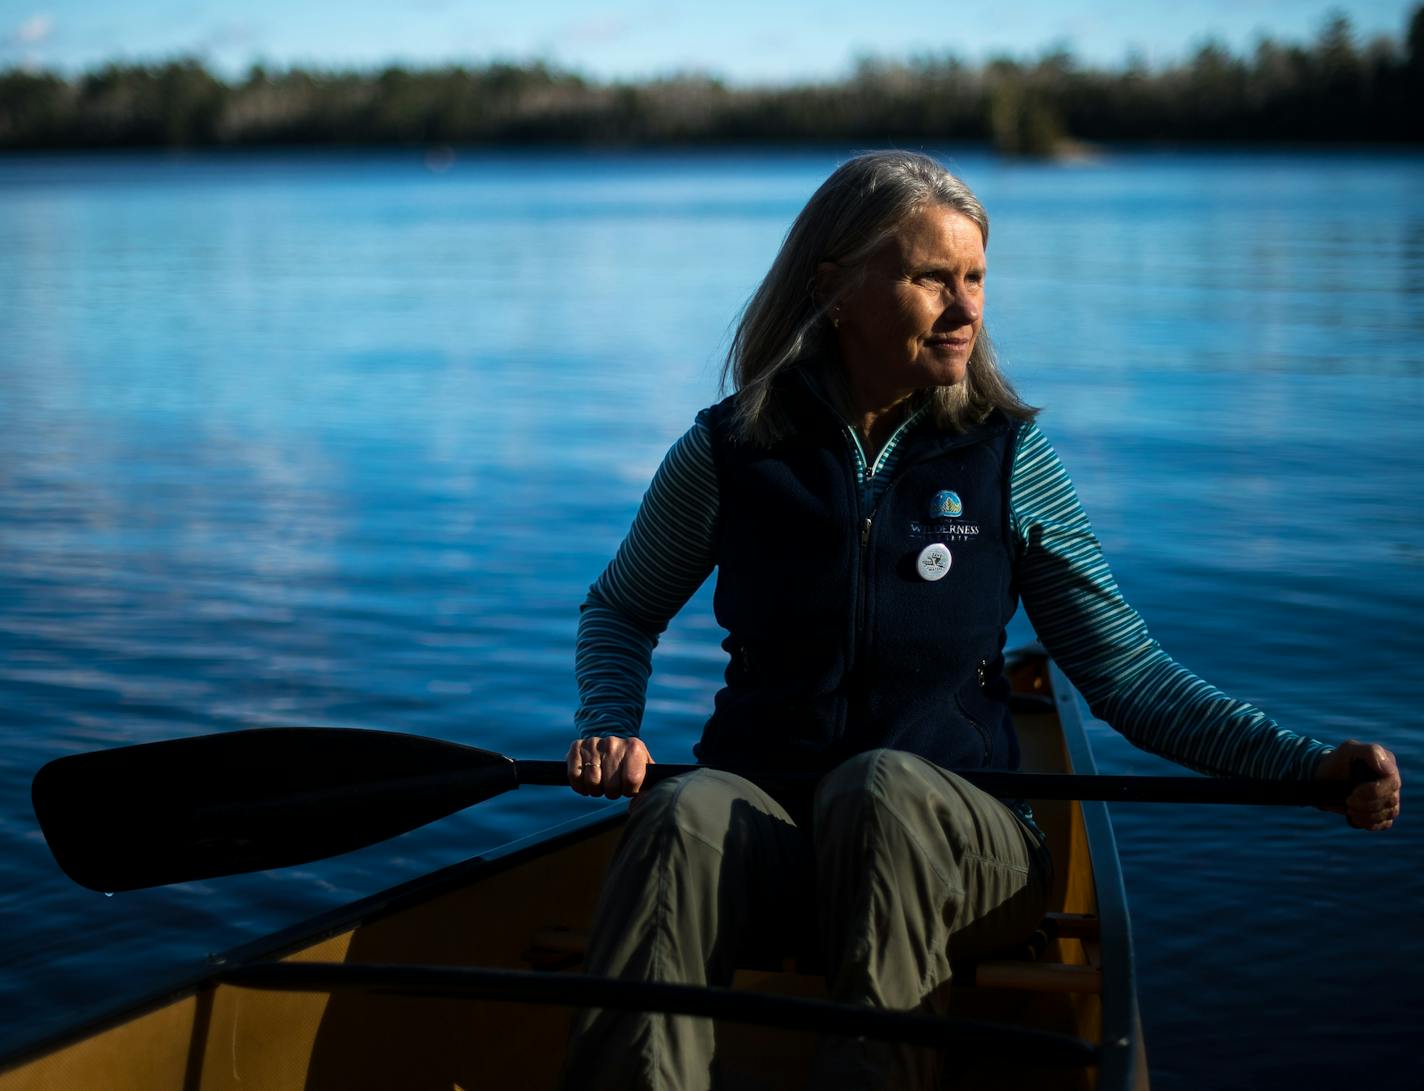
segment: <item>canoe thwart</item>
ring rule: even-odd
[[[960,969],[956,966],[954,982],[956,987],[965,986],[992,989],[1011,989],[1041,992],[1100,993],[1102,986],[1100,970],[1091,965],[1004,960],[979,962]]]
[[[1009,1052],[1026,1064],[1076,1067],[1099,1063],[1098,1046],[1071,1035],[978,1020],[951,1019],[914,1012],[892,1011],[726,988],[629,981],[612,978],[475,967],[315,962],[256,962],[216,974],[218,983],[245,988],[296,992],[367,991],[428,997],[485,999],[509,1002],[665,1012],[824,1034],[842,1034],[961,1051]]]
[[[1100,919],[1094,914],[1055,912],[1048,912],[1041,927],[1051,938],[1084,939],[1097,940],[1100,935]]]
[[[588,939],[588,932],[561,926],[540,928],[531,938],[525,959],[557,955],[585,955]],[[1100,934],[1099,919],[1095,914],[1060,912],[1047,912],[1038,928],[1049,939],[1098,939]]]
[[[1101,992],[1101,976],[1097,968],[1083,965],[1004,958],[954,966],[955,986],[1052,992]],[[539,970],[568,968],[583,959],[587,943],[587,932],[552,926],[536,932],[524,954],[525,961]],[[1055,937],[1095,939],[1097,935],[1097,917],[1086,914],[1053,913],[1047,916],[1040,930]]]

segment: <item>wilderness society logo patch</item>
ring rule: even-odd
[[[950,490],[942,490],[935,493],[928,506],[927,522],[911,521],[909,526],[911,538],[934,539],[942,541],[971,539],[979,535],[980,529],[977,524],[961,521],[964,514],[964,506],[959,494]]]
[[[971,539],[980,535],[980,526],[972,523],[947,523],[943,522],[927,523],[911,521],[909,525],[909,533],[912,538],[933,539],[942,541]]]

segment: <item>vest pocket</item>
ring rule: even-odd
[[[985,765],[989,763],[992,751],[992,739],[990,729],[975,716],[966,705],[962,692],[955,694],[955,703],[960,715],[977,733],[980,739],[982,752],[981,762]],[[977,678],[972,684],[978,686]]]

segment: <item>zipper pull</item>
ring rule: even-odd
[[[867,547],[871,529],[872,519],[868,517],[864,519],[861,531],[861,548]]]

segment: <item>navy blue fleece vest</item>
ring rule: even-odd
[[[1009,526],[1008,481],[1015,425],[997,412],[969,434],[943,433],[924,419],[902,438],[893,477],[873,512],[862,511],[853,453],[838,416],[806,383],[796,379],[778,389],[795,424],[794,436],[768,449],[734,439],[731,398],[706,411],[719,483],[715,614],[728,633],[726,681],[696,751],[700,761],[731,768],[826,769],[855,753],[881,746],[914,752],[948,768],[1017,768],[1020,753],[1008,713],[1008,684],[1002,676],[1004,629],[1017,604]],[[946,544],[952,557],[948,573],[936,582],[921,578],[916,561],[927,544]],[[944,514],[944,493],[958,497],[960,515]]]

